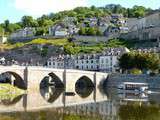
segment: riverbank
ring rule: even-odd
[[[24,90],[22,90],[9,84],[0,84],[0,97],[1,101],[3,99],[11,99],[15,98],[15,97],[20,95],[24,93]]]

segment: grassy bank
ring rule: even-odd
[[[34,40],[27,42],[20,42],[13,44],[9,43],[0,45],[0,49],[6,50],[10,50],[20,48],[22,48],[27,45],[31,45],[36,44],[40,45],[40,44],[44,45],[46,44],[54,46],[64,47],[64,53],[68,54],[72,54],[87,53],[97,53],[102,52],[105,48],[110,47],[126,47],[130,48],[134,47],[135,44],[133,42],[129,41],[122,40],[116,39],[109,40],[108,42],[96,42],[95,44],[94,40],[90,45],[86,45],[82,43],[83,44],[77,44],[73,42],[70,42],[66,39],[52,39],[48,40],[44,39],[34,39]]]
[[[24,93],[24,90],[22,90],[9,84],[0,84],[0,99],[13,99],[18,96]]]
[[[18,42],[14,44],[9,43],[3,44],[0,45],[0,48],[3,49],[9,50],[23,47],[26,45],[39,44],[48,44],[56,46],[62,46],[68,43],[68,40],[66,39],[53,39],[49,40],[43,39],[34,39],[34,40],[27,42]]]

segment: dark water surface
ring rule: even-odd
[[[116,88],[112,88],[94,89],[91,87],[85,88],[78,86],[75,93],[68,93],[64,92],[64,89],[58,89],[52,86],[42,86],[39,93],[35,92],[31,92],[27,94],[18,96],[13,99],[5,98],[0,97],[0,120],[160,120],[160,97],[159,90],[152,90],[156,92],[150,94],[145,94],[123,93],[119,93]]]

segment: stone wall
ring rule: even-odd
[[[14,38],[9,38],[9,40],[15,43],[18,42],[28,42],[34,39],[42,38],[43,39],[55,39],[62,38],[64,37],[60,37],[45,35],[47,36],[34,36],[28,37]]]
[[[141,75],[124,74],[113,74],[111,75],[110,75],[108,79],[107,86],[112,87],[117,87],[117,85],[121,84],[123,82],[141,82],[139,83],[143,82],[142,83],[144,82],[149,84],[149,88],[158,89],[156,88],[160,89],[160,75],[158,75],[152,76],[143,74]]]
[[[136,40],[134,39],[139,40],[150,40],[154,39],[155,40],[160,37],[160,26],[155,26],[157,27],[149,28],[141,29],[136,31],[128,32],[130,33],[121,34],[120,37],[121,38],[129,40]]]

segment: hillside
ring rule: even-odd
[[[15,23],[10,23],[10,21],[9,20],[5,20],[4,23],[0,24],[0,34],[2,34],[4,29],[5,34],[7,35],[19,29],[26,27],[32,27],[36,28],[36,35],[39,35],[48,34],[48,27],[55,24],[59,22],[66,17],[74,17],[77,19],[73,22],[75,22],[75,24],[80,23],[85,19],[83,18],[91,18],[95,17],[97,18],[111,15],[112,14],[121,14],[125,17],[131,18],[135,17],[137,18],[142,17],[151,12],[152,10],[148,8],[146,8],[142,6],[135,6],[132,8],[127,8],[123,7],[120,5],[111,4],[103,7],[97,7],[93,6],[89,7],[78,7],[72,10],[59,12],[60,13],[51,13],[48,15],[43,15],[42,17],[35,19],[34,20],[32,16],[23,16],[19,22]]]

